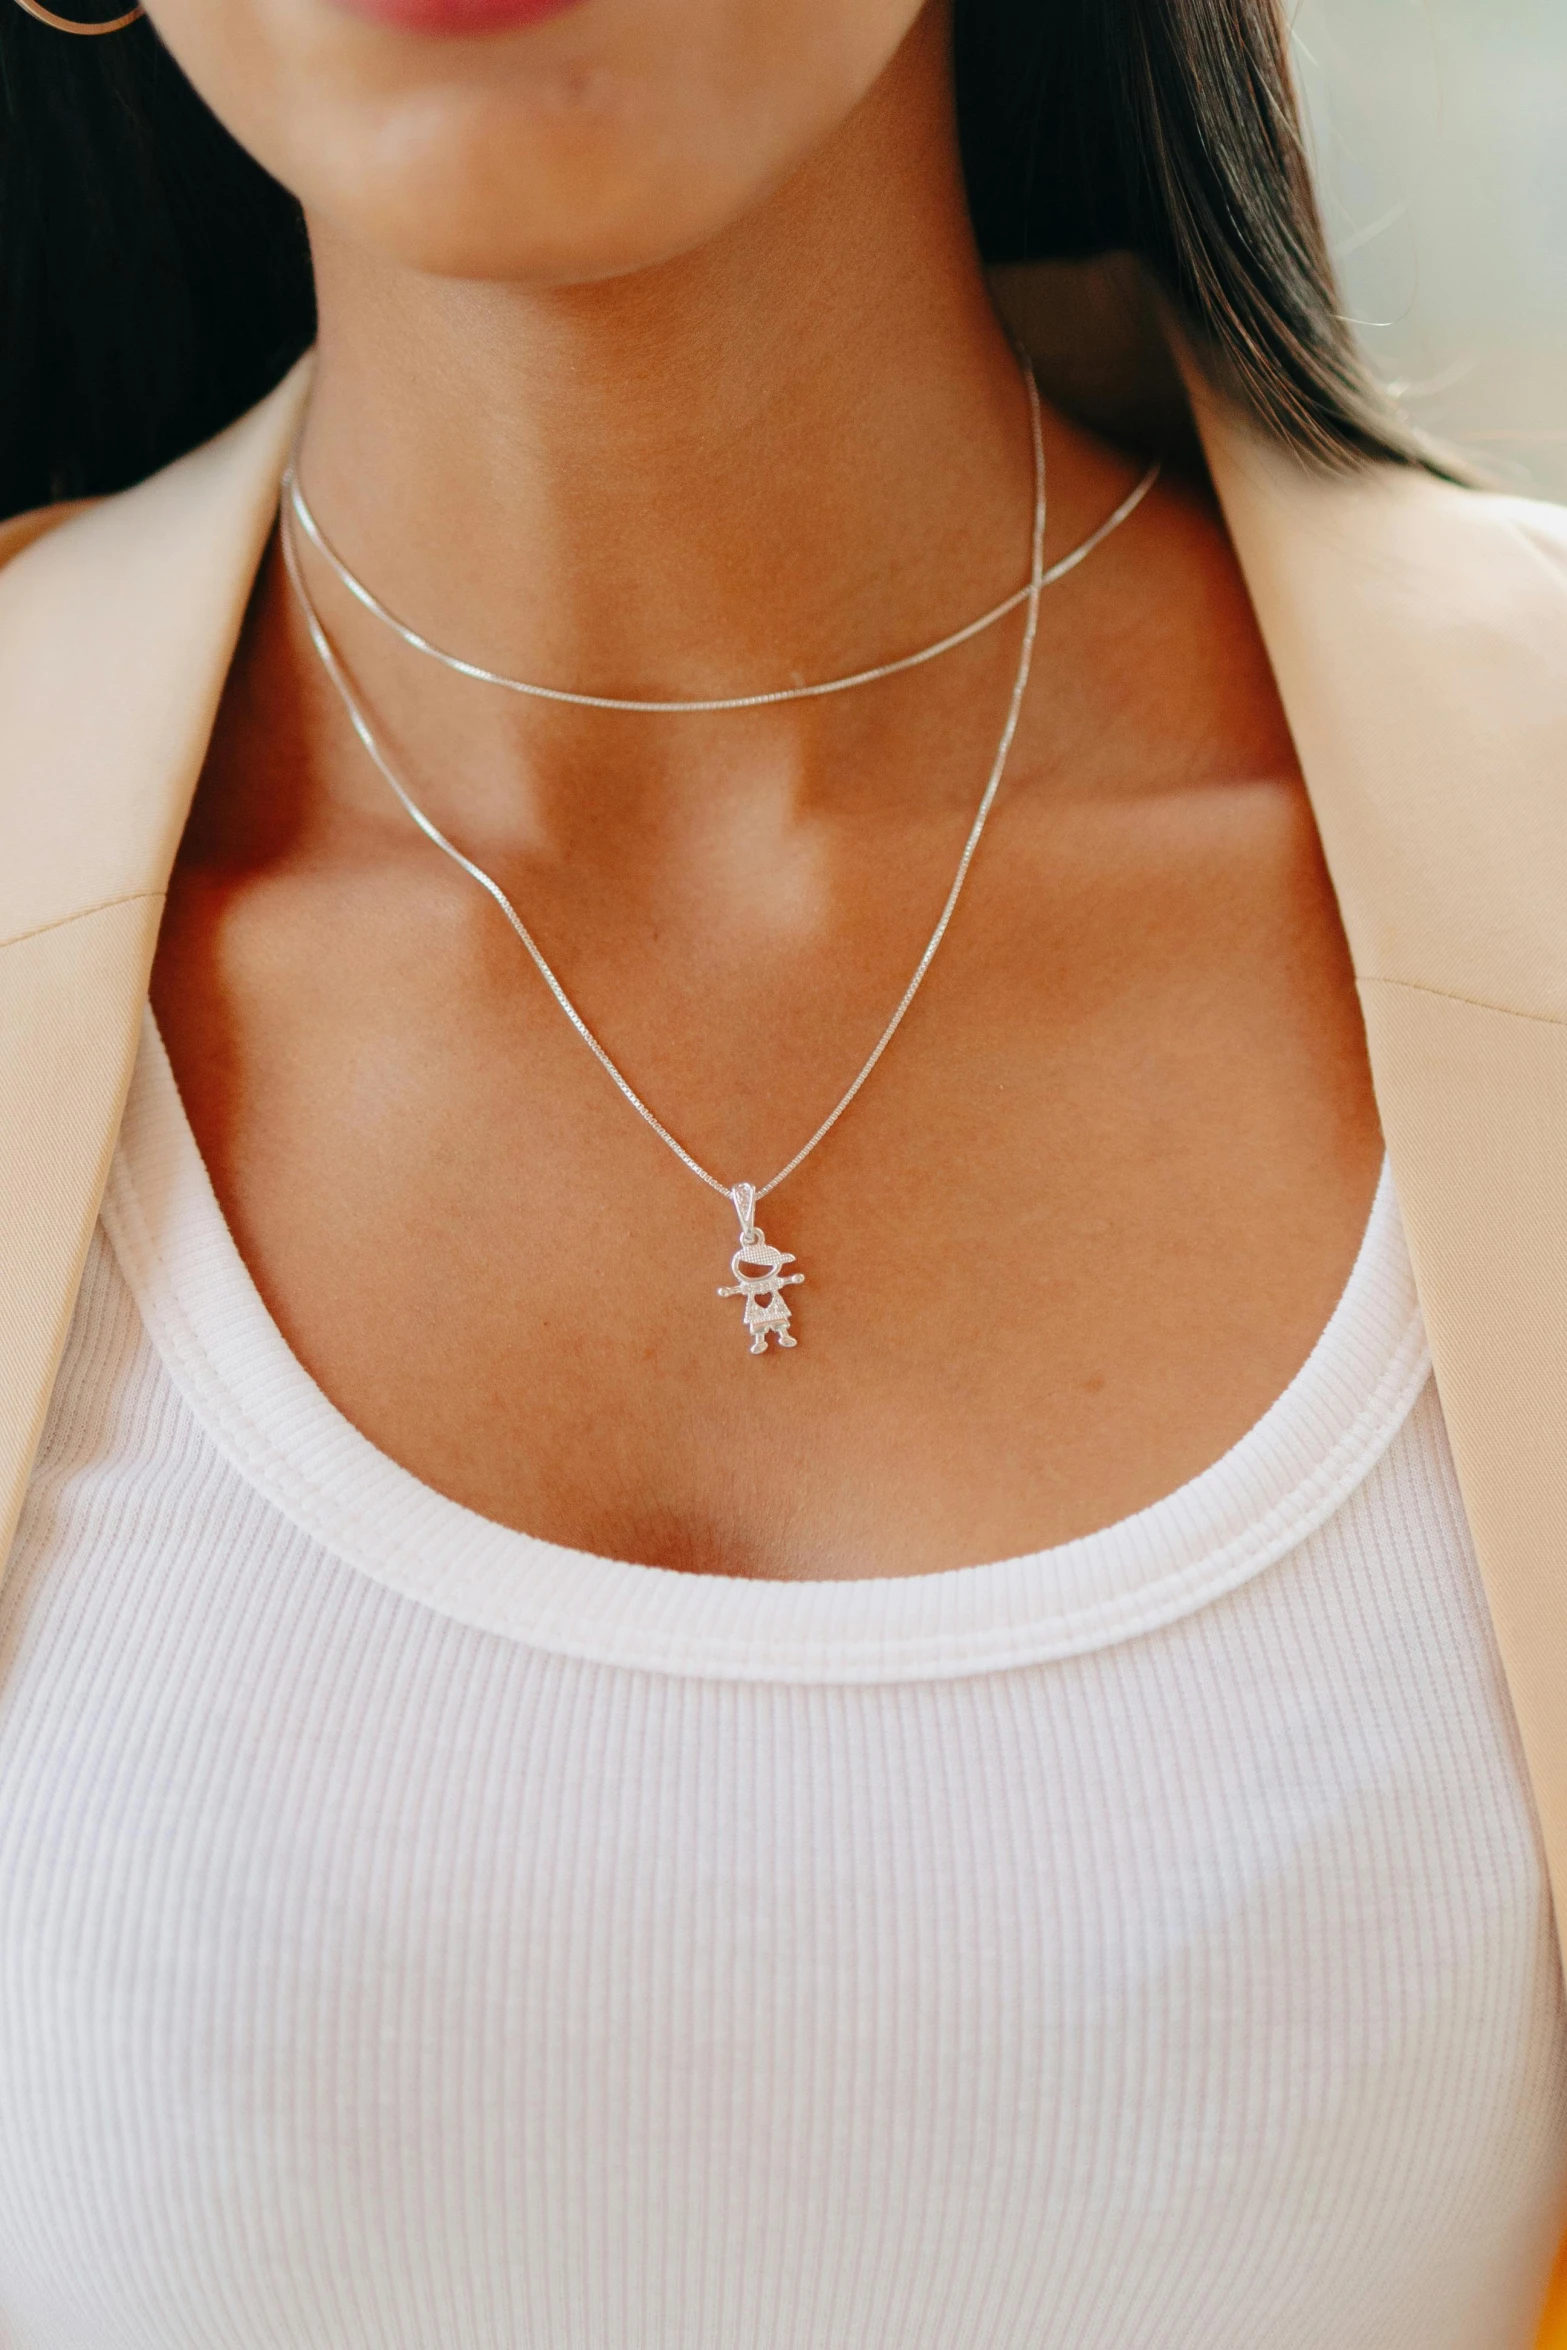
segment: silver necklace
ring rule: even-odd
[[[729,1200],[739,1220],[739,1244],[730,1261],[731,1279],[716,1294],[745,1299],[743,1322],[753,1356],[766,1353],[769,1336],[782,1350],[796,1347],[785,1290],[803,1283],[793,1254],[770,1245],[754,1218],[757,1205],[787,1179],[830,1133],[862,1089],[897,1032],[946,934],[1004,774],[1029,679],[1042,589],[1084,557],[1130,514],[1152,486],[1156,467],[1101,529],[1049,573],[1042,564],[1046,511],[1045,465],[1038,394],[1031,372],[1025,370],[1034,458],[1034,496],[1030,579],[1020,595],[966,632],[968,636],[1021,601],[1027,608],[1021,649],[1002,733],[981,799],[937,923],[899,1002],[855,1078],[808,1140],[766,1183],[725,1183],[698,1162],[634,1089],[578,1012],[508,895],[491,875],[457,848],[414,799],[391,764],[319,615],[303,575],[292,524],[300,503],[293,464],[285,475],[281,538],[284,561],[314,649],[367,755],[413,822],[428,839],[490,895],[515,933],[560,1009],[630,1106],[682,1164],[707,1188]],[[733,708],[839,690],[929,658],[961,637],[885,668],[824,686],[723,702],[624,704],[518,686],[516,690],[606,707],[705,710]],[[446,664],[491,683],[515,684],[436,652]],[[403,634],[402,627],[371,600],[369,604]]]
[[[292,458],[284,480],[286,500],[301,528],[347,591],[371,614],[413,650],[466,677],[523,696],[599,710],[655,714],[722,713],[835,695],[914,669],[964,645],[1008,616],[1035,593],[1035,577],[973,621],[927,646],[886,663],[827,681],[745,695],[703,699],[646,699],[603,696],[555,688],[507,676],[443,650],[391,611],[348,565],[327,538],[305,496]],[[1138,509],[1159,478],[1162,468],[1157,459],[1113,512],[1084,541],[1039,576],[1038,587],[1053,585],[1083,562]]]

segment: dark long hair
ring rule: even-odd
[[[1412,461],[1416,450],[1370,381],[1340,311],[1293,98],[1279,0],[955,0],[959,122],[975,226],[987,260],[1000,262],[1129,250],[1141,256],[1179,309],[1205,362],[1269,432],[1319,462]],[[264,393],[312,338],[315,307],[300,208],[221,128],[145,23],[101,41],[70,40],[0,0],[0,514],[126,485],[207,437]]]

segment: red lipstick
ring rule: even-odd
[[[535,24],[579,4],[579,0],[338,0],[338,4],[357,16],[392,29],[431,35],[472,36]]]

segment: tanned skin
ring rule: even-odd
[[[797,1257],[793,1353],[752,1357],[726,1281],[736,1222],[631,1113],[562,1018],[491,902],[418,835],[368,764],[317,670],[275,551],[263,567],[174,879],[153,998],[191,1121],[237,1243],[288,1343],[337,1408],[396,1462],[477,1512],[561,1544],[681,1571],[810,1580],[919,1575],[1059,1543],[1150,1504],[1221,1456],[1288,1385],[1334,1309],[1363,1231],[1382,1151],[1347,953],[1286,726],[1236,562],[1209,498],[1172,478],[1091,562],[1046,596],[1032,681],[1007,779],[956,921],[905,1028],[842,1126],[759,1213],[770,1240]],[[152,0],[159,29],[239,135],[304,196],[317,255],[323,334],[301,465],[318,513],[361,573],[433,638],[504,671],[604,693],[691,695],[757,690],[881,661],[963,623],[1026,576],[1031,477],[1025,398],[968,232],[953,132],[945,16],[912,0],[593,0],[530,30],[459,43],[385,33],[315,0]],[[530,704],[443,673],[382,634],[313,561],[311,585],[414,790],[514,897],[586,1018],[666,1123],[725,1179],[767,1180],[852,1079],[908,979],[947,889],[1001,730],[1021,618],[924,670],[841,698],[722,718],[614,716]],[[1123,495],[1142,463],[1047,413],[1051,555],[1079,540]]]

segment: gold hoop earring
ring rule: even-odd
[[[118,32],[140,19],[146,13],[140,4],[112,19],[101,22],[78,22],[62,16],[41,4],[41,0],[17,0],[17,4],[26,13],[41,23],[55,30],[74,36],[97,37]]]

